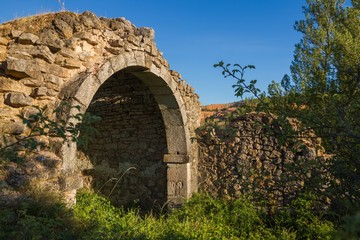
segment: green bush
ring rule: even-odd
[[[134,231],[136,227],[140,228],[140,225],[144,223],[137,210],[130,210],[126,212],[121,208],[114,207],[109,201],[102,197],[88,192],[80,193],[77,198],[78,203],[74,209],[74,215],[76,220],[83,230],[82,239],[128,239],[137,233]]]
[[[71,210],[55,198],[48,196],[39,196],[25,200],[20,204],[9,207],[0,206],[0,239],[165,239],[277,239],[331,239],[331,235],[343,239],[348,239],[342,236],[356,236],[357,232],[351,226],[358,226],[359,221],[352,221],[359,218],[354,216],[349,223],[343,226],[340,232],[334,235],[334,225],[330,222],[323,219],[321,215],[313,214],[313,198],[298,198],[292,204],[273,215],[269,215],[261,208],[256,206],[249,198],[243,197],[234,201],[213,198],[206,195],[197,195],[188,200],[184,205],[177,209],[173,209],[166,214],[155,216],[150,213],[146,215],[141,215],[139,209],[126,210],[115,207],[105,198],[89,192],[80,192],[77,197],[77,205]]]
[[[73,212],[65,206],[59,199],[59,198],[42,193],[39,195],[30,196],[11,206],[4,204],[0,205],[0,239],[57,239],[77,239],[77,233],[76,225],[73,224]]]
[[[335,232],[334,224],[323,217],[321,213],[315,214],[317,210],[315,202],[316,198],[312,195],[304,195],[306,196],[301,196],[296,199],[282,209],[277,212],[273,218],[267,218],[271,221],[274,221],[275,228],[290,229],[296,234],[296,239],[331,239]]]
[[[352,240],[360,239],[360,212],[359,212],[354,215],[350,216],[345,216],[343,219],[343,224],[341,225],[339,230],[336,236],[337,239]]]
[[[256,210],[249,200],[245,198],[239,199],[235,201],[228,201],[221,199],[216,199],[206,195],[196,195],[180,208],[169,215],[168,222],[169,222],[168,226],[172,228],[171,232],[176,234],[176,236],[180,236],[184,239],[276,239],[264,225],[262,221],[260,211]]]

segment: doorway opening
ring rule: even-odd
[[[86,111],[91,114],[101,117],[101,121],[95,124],[97,131],[95,138],[90,142],[87,148],[78,150],[79,167],[83,170],[84,186],[90,188],[109,199],[114,205],[119,206],[139,207],[143,210],[150,210],[164,205],[167,200],[167,166],[163,161],[164,156],[167,152],[167,144],[165,127],[161,112],[153,94],[143,82],[129,71],[124,69],[114,74],[101,85],[92,99]]]

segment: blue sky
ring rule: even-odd
[[[234,96],[232,85],[235,80],[222,78],[220,70],[213,68],[213,64],[223,60],[230,63],[238,63],[242,65],[252,64],[256,66],[256,70],[252,70],[244,77],[248,80],[257,79],[259,89],[266,90],[268,84],[273,80],[280,81],[284,74],[289,74],[289,67],[293,58],[294,45],[299,42],[301,35],[292,29],[295,21],[303,19],[302,7],[306,0],[151,0],[64,0],[66,10],[81,13],[88,10],[99,16],[111,18],[124,17],[129,20],[138,27],[144,26],[151,27],[155,30],[155,39],[157,46],[168,61],[171,68],[179,72],[188,83],[194,87],[199,96],[202,104],[225,103],[241,100]],[[11,0],[1,2],[0,22],[5,22],[15,18],[47,12],[59,11],[61,7],[57,0]]]

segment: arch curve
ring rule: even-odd
[[[186,112],[183,101],[180,95],[177,91],[177,84],[167,69],[154,67],[152,64],[148,65],[146,59],[150,57],[147,53],[142,52],[135,55],[130,53],[113,57],[103,63],[96,74],[86,75],[82,82],[72,94],[72,96],[66,96],[72,105],[79,103],[83,106],[82,113],[85,112],[95,94],[101,85],[114,74],[122,70],[131,73],[140,79],[150,90],[153,94],[159,106],[164,121],[167,138],[168,149],[169,155],[164,158],[165,162],[184,163],[189,162],[188,155],[190,151],[190,134],[186,124],[188,122]]]

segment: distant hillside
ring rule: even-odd
[[[236,102],[224,104],[213,104],[202,106],[201,107],[201,116],[200,121],[202,124],[205,120],[207,118],[214,115],[221,116],[221,115],[225,115],[226,113],[235,111],[237,107],[241,105],[243,103],[241,100],[240,102]]]

